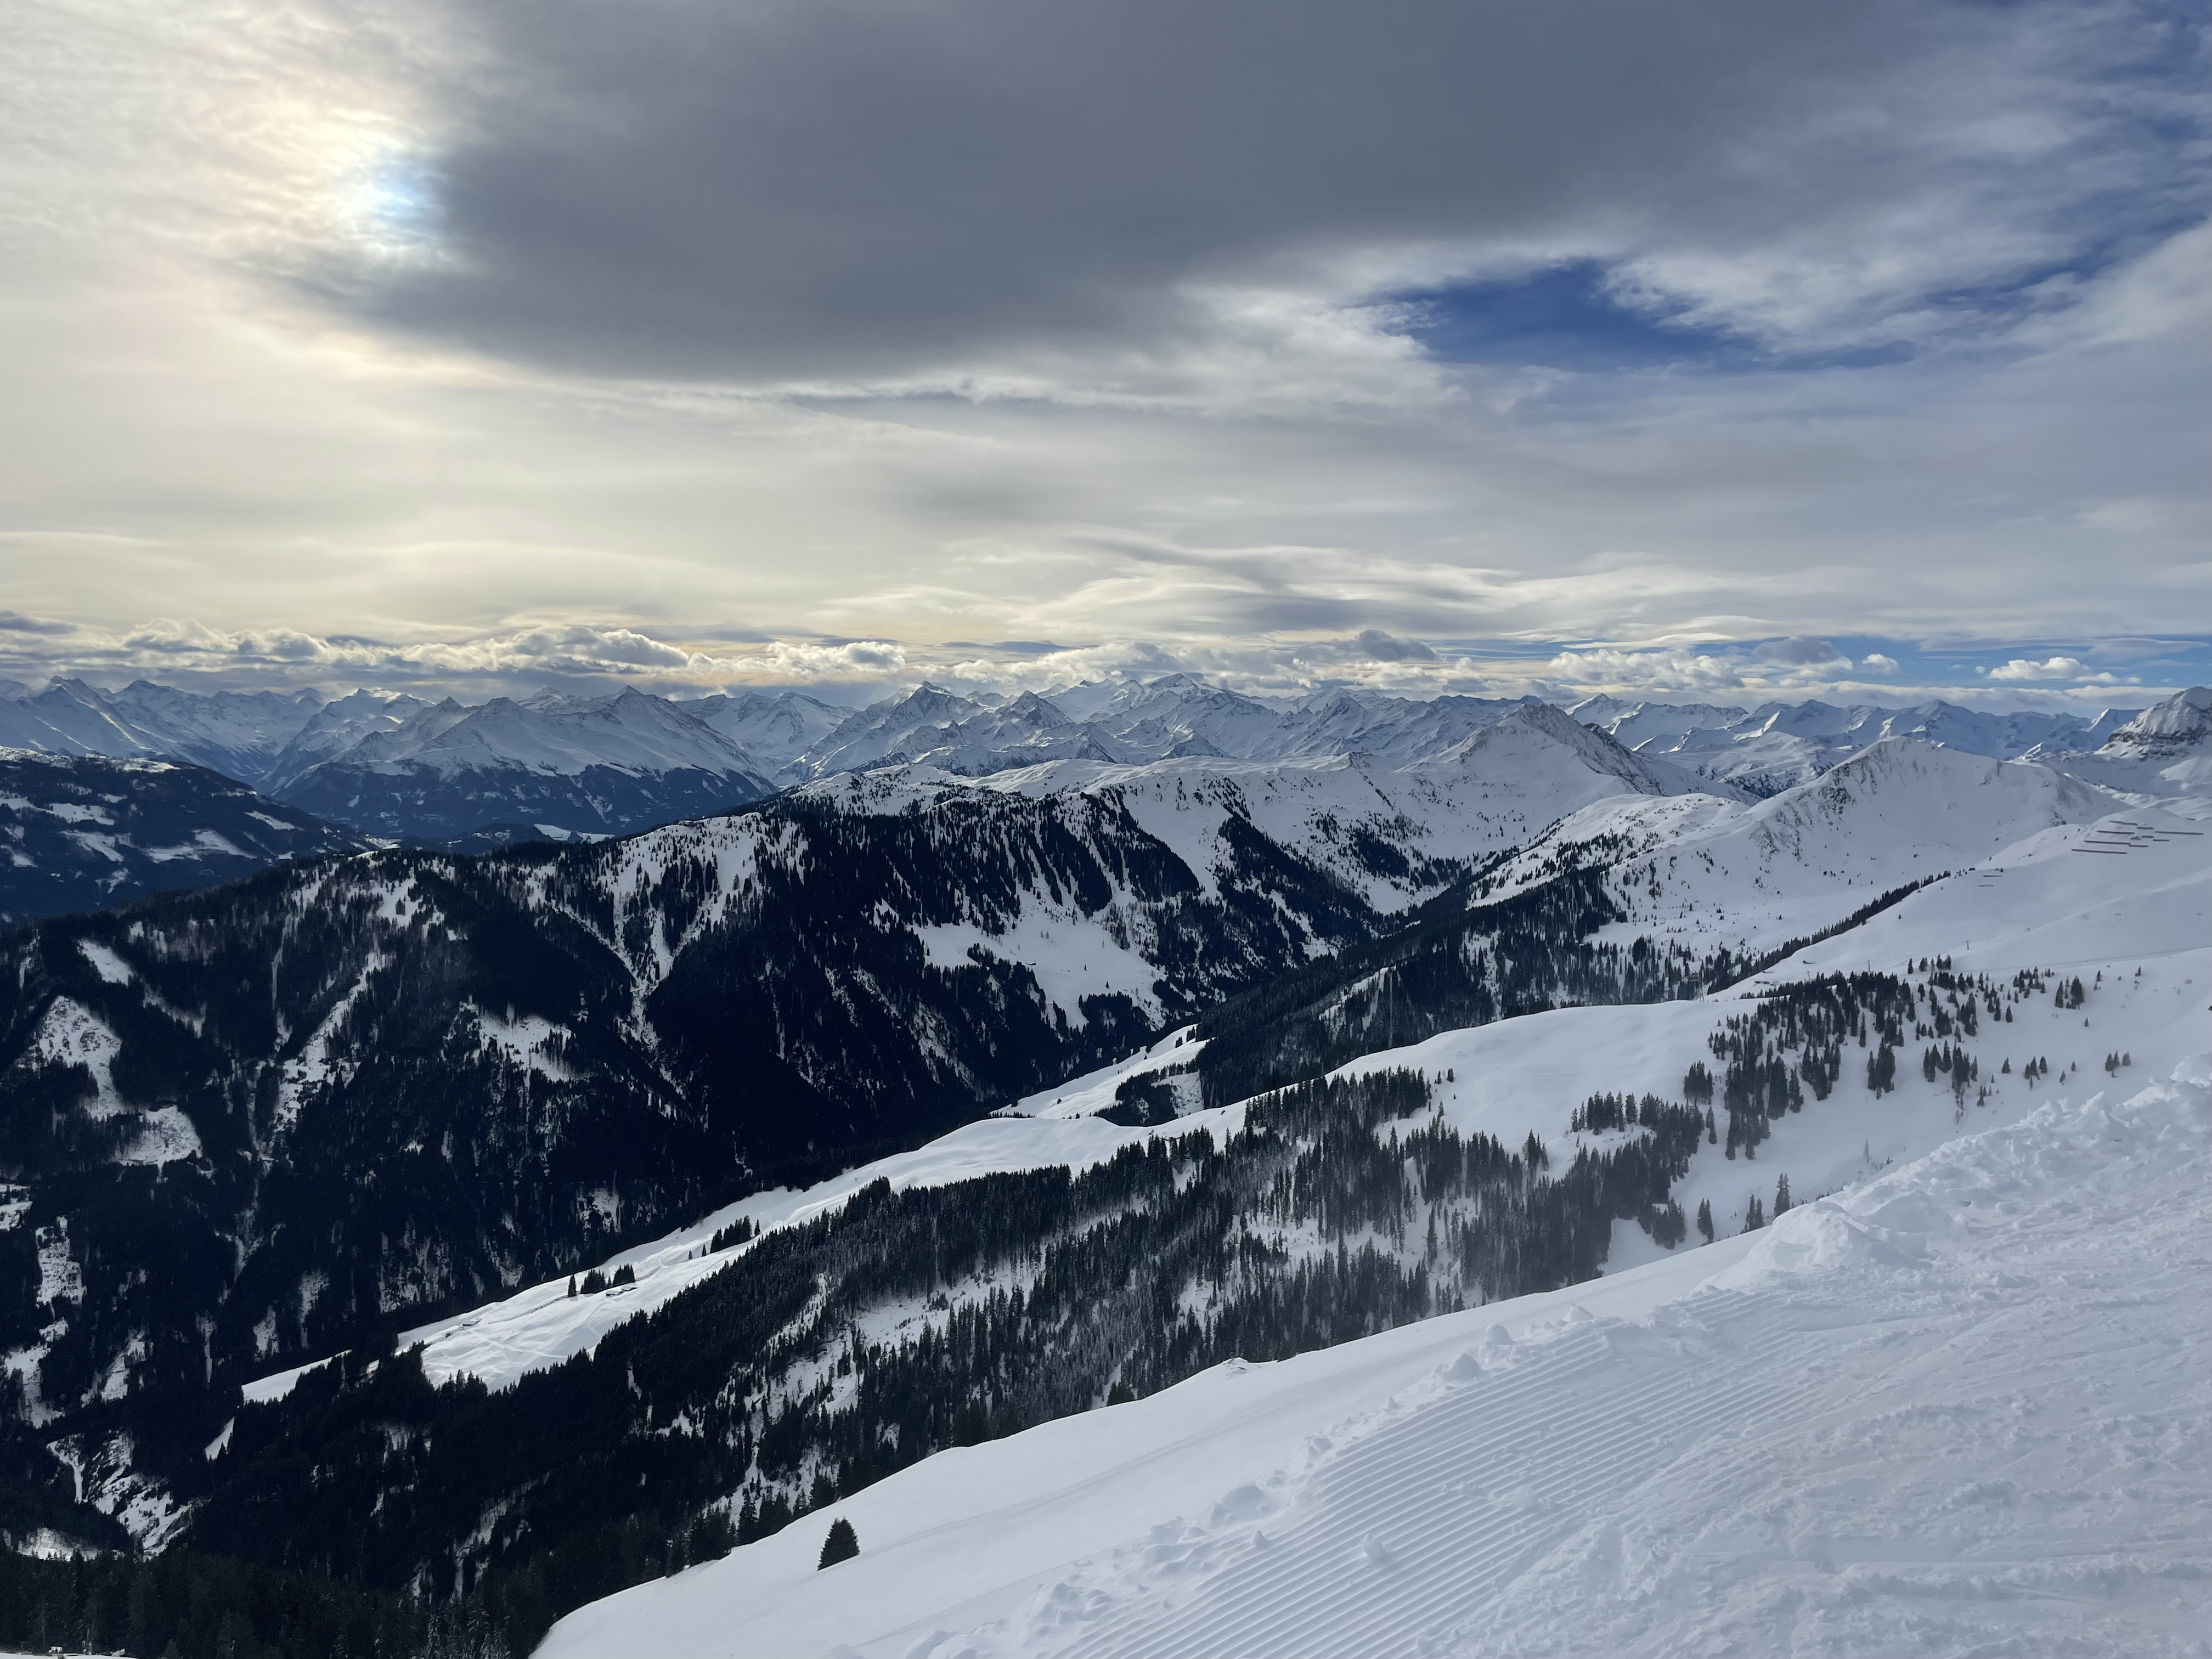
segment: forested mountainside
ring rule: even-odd
[[[0,750],[0,925],[65,912],[92,910],[149,893],[185,890],[238,878],[274,864],[362,848],[366,839],[197,765]]]
[[[524,848],[473,860],[388,852],[280,872],[217,890],[42,924],[7,941],[0,1026],[9,1106],[0,1151],[31,1212],[0,1243],[12,1264],[10,1342],[45,1351],[31,1382],[49,1412],[99,1395],[104,1379],[199,1377],[343,1340],[391,1312],[475,1297],[603,1250],[610,1239],[669,1222],[783,1170],[833,1167],[880,1144],[910,1142],[1115,1054],[1207,1002],[1372,929],[1376,913],[1325,873],[1233,823],[1213,889],[1104,801],[969,796],[917,815],[860,815],[798,804],[589,848]],[[1084,990],[1016,957],[933,950],[928,928],[1012,927],[1024,919],[1127,969],[1127,987]],[[38,1310],[73,1304],[60,1331]]]
[[[881,1177],[763,1234],[741,1221],[679,1252],[703,1276],[571,1355],[497,1381],[427,1376],[423,1351],[351,1354],[241,1408],[212,1465],[187,1471],[199,1545],[390,1584],[469,1592],[499,1627],[525,1636],[582,1596],[612,1589],[613,1540],[652,1536],[663,1566],[720,1547],[701,1527],[721,1516],[740,1545],[939,1452],[1165,1388],[1213,1364],[1280,1358],[1466,1307],[1589,1279],[1625,1249],[1632,1261],[1758,1226],[1849,1170],[1936,1144],[1969,1115],[2014,1109],[2042,1079],[1997,1054],[2053,1046],[2093,994],[2045,970],[2000,980],[1934,963],[1905,974],[1813,974],[1741,1000],[1577,1010],[1457,1031],[1347,1073],[1127,1133],[1117,1150],[937,1184]],[[591,1274],[540,1308],[544,1321],[642,1290],[624,1273]],[[1519,1098],[1495,1085],[1540,1056],[1555,1073],[1549,1092]],[[1559,1022],[1632,1013],[1640,1023],[1576,1036]],[[1611,1073],[1630,1088],[1560,1096]]]
[[[272,872],[240,885],[39,925],[0,946],[0,1074],[9,1099],[0,1148],[27,1218],[0,1246],[16,1285],[4,1317],[38,1412],[65,1414],[101,1396],[258,1369],[555,1271],[769,1180],[830,1169],[919,1139],[1145,1045],[1169,1024],[1375,933],[1530,821],[1596,796],[1664,786],[1646,766],[1547,708],[1457,761],[1392,778],[1353,766],[1126,775],[1048,793],[937,785],[869,802],[828,785],[757,811],[592,846],[519,848],[475,860],[391,850]]]

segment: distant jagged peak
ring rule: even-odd
[[[2212,688],[2194,685],[2146,709],[2112,734],[2100,752],[2122,758],[2148,758],[2169,756],[2204,743],[2212,734]]]
[[[1669,796],[1700,793],[1740,800],[1748,798],[1731,785],[1696,777],[1665,762],[1647,758],[1626,748],[1601,728],[1582,723],[1571,714],[1551,704],[1528,702],[1500,720],[1476,731],[1429,761],[1416,763],[1425,767],[1473,767],[1509,774],[1534,763],[1533,750],[1564,751],[1589,771],[1617,778],[1637,795]]]
[[[1000,719],[1021,721],[1047,727],[1066,726],[1075,723],[1047,697],[1033,690],[1025,690],[991,711]]]
[[[927,717],[940,712],[953,717],[975,711],[981,705],[926,679],[903,697],[896,700],[893,706],[899,713]]]

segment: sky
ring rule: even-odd
[[[0,91],[0,675],[225,684],[479,688],[800,684],[848,696],[921,680],[999,690],[1182,667],[1261,691],[1346,683],[1409,693],[1588,690],[1737,702],[1794,694],[2089,709],[2212,678],[2212,48],[2202,6],[2093,0],[629,0],[15,1]]]

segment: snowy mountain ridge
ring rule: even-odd
[[[2049,827],[2094,823],[2120,805],[2112,795],[2048,766],[2026,761],[2002,762],[1893,737],[1860,751],[1814,781],[1746,805],[1705,797],[1600,801],[1562,820],[1487,877],[1475,902],[1496,902],[1571,869],[1596,868],[1624,913],[1613,935],[1674,939],[1753,956],[1834,924],[1840,895],[1855,891],[1867,898],[1981,862]]]
[[[1066,758],[967,780],[924,764],[842,774],[795,791],[795,799],[877,813],[920,810],[967,793],[1041,799],[1067,794],[1109,804],[1176,852],[1204,884],[1232,857],[1235,833],[1246,825],[1347,883],[1378,908],[1392,911],[1436,892],[1441,868],[1496,857],[1590,803],[1619,797],[1678,796],[1717,788],[1739,802],[1750,798],[1629,752],[1548,705],[1527,704],[1435,756],[1401,764],[1365,753],[1267,760],[1191,756],[1137,764]]]
[[[1437,757],[1535,701],[1447,695],[1423,701],[1341,687],[1298,698],[1255,698],[1179,672],[1157,678],[969,697],[930,684],[855,711],[792,690],[736,692],[680,702],[628,690],[606,696],[538,696],[472,705],[360,690],[330,703],[315,692],[193,693],[140,681],[112,693],[70,679],[0,702],[0,743],[51,752],[173,758],[204,765],[373,833],[446,838],[490,823],[526,823],[542,814],[567,833],[617,833],[848,771],[916,766],[973,777],[1066,760],[1131,766],[1179,757],[1284,760],[1365,753],[1400,765]],[[1873,740],[1900,735],[1997,758],[2082,750],[2112,733],[2128,715],[1990,714],[1936,702],[1910,708],[1770,703],[1757,708],[1631,702],[1600,696],[1569,710],[1644,756],[1763,795],[1810,780]],[[688,781],[649,787],[645,781],[673,773]]]
[[[1901,709],[1872,704],[1841,708],[1814,701],[1792,705],[1772,702],[1749,711],[1726,707],[1631,702],[1603,696],[1571,707],[1577,718],[1599,726],[1638,752],[1662,756],[1706,777],[1732,781],[1765,795],[1811,780],[1864,747],[1898,736],[2002,760],[2100,744],[2140,711],[2111,708],[2089,720],[2073,714],[2028,712],[1996,714],[1937,701]]]

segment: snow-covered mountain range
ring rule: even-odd
[[[1598,726],[1637,752],[1662,756],[1705,777],[1729,781],[1764,795],[1809,781],[1872,743],[1896,736],[2002,760],[2036,751],[2079,750],[2095,748],[2141,711],[2110,708],[2093,718],[2051,713],[1992,714],[1936,701],[1903,709],[1867,704],[1839,708],[1814,700],[1796,704],[1769,703],[1751,710],[1712,705],[1634,702],[1602,696],[1571,706],[1577,719]]]
[[[346,748],[296,769],[282,769],[271,787],[285,800],[368,830],[395,836],[447,839],[499,822],[522,822],[570,833],[612,834],[730,809],[773,793],[774,787],[744,750],[678,705],[632,690],[610,696],[580,700],[544,692],[519,702],[502,698],[470,708],[451,699],[416,712],[396,727],[369,732]]]
[[[481,860],[396,851],[297,867],[122,916],[74,917],[0,945],[0,1090],[64,1108],[16,1147],[15,1166],[34,1206],[70,1213],[89,1297],[141,1303],[128,1253],[99,1241],[137,1224],[137,1197],[85,1208],[61,1194],[164,1111],[182,1115],[160,1200],[179,1227],[225,1237],[250,1226],[245,1264],[177,1273],[137,1317],[244,1370],[338,1338],[361,1306],[303,1286],[374,1284],[370,1305],[390,1310],[472,1298],[786,1169],[834,1167],[874,1144],[913,1141],[1156,1040],[1173,1023],[1378,933],[1565,812],[1613,794],[1684,790],[1687,780],[1539,705],[1432,760],[1395,770],[1368,759],[1273,764],[1200,758],[1087,769],[1054,783],[1020,772],[975,781],[910,768],[826,781],[758,809],[591,846],[527,848]],[[6,1335],[103,1375],[135,1341],[158,1372],[164,1341],[104,1319],[57,1327],[27,1301]],[[70,1103],[82,1096],[100,1133],[85,1140]]]
[[[1724,1337],[1644,1367],[1720,1418],[1658,1412],[1678,1438],[1620,1442],[1656,1485],[1639,1549],[1683,1525],[1662,1499],[1734,1420],[1712,1355],[1745,1356],[1771,1314],[1778,1377],[1834,1371],[1826,1412],[1890,1395],[1844,1332],[1899,1329],[1889,1313],[1716,1302],[1715,1275],[1814,1224],[1765,1225],[1790,1202],[1899,1234],[1914,1267],[1980,1273],[1969,1227],[1850,1208],[1895,1175],[2212,1053],[2212,815],[2189,772],[2212,696],[2177,697],[2084,749],[2009,761],[1893,734],[1777,793],[1729,785],[1656,751],[1656,714],[1613,721],[1639,748],[1553,706],[1335,705],[1375,741],[1258,758],[1218,753],[1255,701],[1170,684],[978,705],[933,690],[852,717],[734,700],[706,711],[742,729],[883,747],[749,808],[593,844],[528,845],[480,858],[390,848],[0,939],[0,1385],[95,1528],[453,1597],[520,1648],[577,1602],[739,1545],[729,1561],[576,1615],[553,1638],[588,1653],[629,1635],[678,1654],[708,1631],[757,1653],[1246,1652],[1250,1608],[1278,1596],[1359,1651],[1461,1651],[1498,1617],[1540,1650],[1596,1519],[1553,1398],[1649,1419],[1621,1372],[1551,1370],[1529,1401],[1425,1420],[1441,1444],[1507,1413],[1537,1503],[1498,1510],[1492,1486],[1400,1505],[1354,1452],[1427,1399],[1399,1357],[1467,1318],[1506,1328],[1437,1389],[1439,1398],[1557,1352],[1547,1323],[1581,1300],[1620,1351],[1700,1319]],[[543,750],[529,704],[385,710],[369,702],[324,722],[389,766],[494,749],[553,767],[607,750]],[[1763,1600],[1715,1601],[1689,1562],[1668,1620],[1618,1630],[1624,1653],[1765,1637]],[[1209,1463],[1171,1432],[1182,1407],[1255,1371],[1291,1380]],[[798,1577],[834,1508],[891,1565]],[[706,720],[644,698],[599,729],[685,741]],[[1856,1640],[1894,1610],[1880,1576],[1826,1612]],[[1135,759],[1079,746],[1151,722],[1183,751]],[[2100,1119],[2049,1158],[2106,1156],[2124,1135]],[[1003,1497],[1035,1519],[1019,1547],[991,1546]],[[2049,1535],[1994,1526],[1944,1562]],[[1382,1576],[1340,1583],[1325,1564],[1351,1552]],[[1950,1279],[1906,1316],[1939,1331]],[[1250,1577],[1262,1535],[1297,1571]],[[968,751],[1030,763],[964,773]]]
[[[68,679],[36,696],[0,701],[0,744],[44,753],[178,760],[222,772],[291,805],[373,836],[442,842],[495,824],[532,826],[548,836],[617,834],[739,805],[773,793],[775,786],[746,749],[712,722],[745,724],[720,698],[687,705],[632,690],[584,698],[549,693],[471,705],[360,691],[328,702],[315,693],[191,693],[139,682],[112,693]],[[806,701],[794,696],[783,712],[796,720]],[[774,717],[754,723],[773,736]]]
[[[73,679],[0,702],[0,744],[47,752],[178,760],[216,769],[295,805],[371,834],[441,842],[498,824],[507,842],[539,824],[544,835],[621,833],[720,809],[839,773],[908,765],[975,777],[1062,760],[1127,765],[1184,757],[1279,761],[1358,753],[1396,764],[1437,757],[1531,702],[1449,696],[1421,701],[1342,688],[1297,699],[1247,696],[1180,672],[1143,682],[1095,683],[1012,696],[964,696],[931,684],[855,711],[793,690],[741,692],[677,702],[632,690],[601,696],[537,696],[474,706],[362,690],[328,702],[314,692],[192,693],[139,681],[112,693]],[[1771,704],[1753,709],[1596,698],[1569,710],[1635,751],[1712,781],[1765,795],[1819,775],[1871,742],[1897,735],[1996,758],[2091,750],[2136,711],[2115,709],[2091,720],[2067,714],[1990,714],[1936,702],[1910,708]]]

